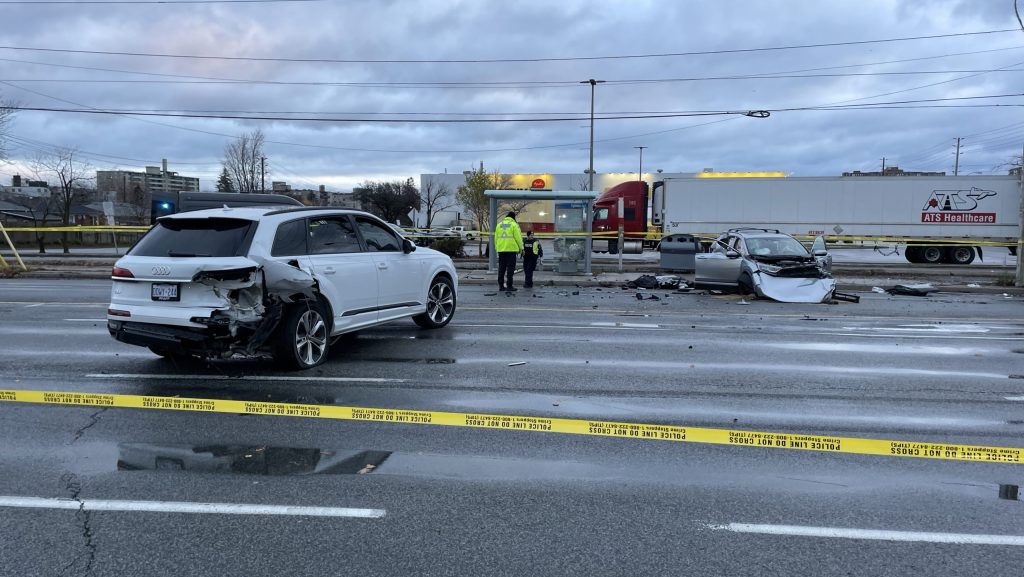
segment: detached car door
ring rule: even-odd
[[[314,276],[320,284],[321,290],[329,300],[333,309],[334,333],[376,323],[378,318],[378,295],[379,285],[375,262],[372,254],[363,250],[350,215],[311,217],[308,221],[309,262]]]
[[[355,220],[360,234],[375,264],[380,289],[378,303],[380,321],[409,315],[414,310],[418,311],[425,306],[427,283],[424,277],[422,259],[415,253],[404,253],[402,239],[383,223],[370,217],[356,216]]]

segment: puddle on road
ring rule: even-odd
[[[116,464],[117,470],[122,471],[152,470],[157,471],[183,471],[205,473],[226,473],[276,476],[326,474],[364,474],[372,472],[384,462],[392,453],[384,451],[332,450],[328,449],[233,445],[168,445],[136,443],[118,445],[119,453]]]

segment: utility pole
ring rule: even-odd
[[[586,81],[580,81],[581,84],[590,84],[591,88],[590,124],[589,169],[588,168],[589,179],[589,186],[588,190],[593,191],[594,187],[593,179],[594,179],[593,159],[594,153],[594,106],[595,90],[596,84],[606,82],[603,80],[590,79]]]
[[[886,158],[884,157],[882,157],[881,162],[882,162],[881,167],[881,171],[883,177],[885,174],[885,166]]]
[[[261,181],[261,193],[266,193],[265,186],[265,163],[266,157],[261,155],[260,159]]]
[[[954,171],[954,176],[958,175],[959,158],[960,154],[960,147],[961,139],[959,136],[956,140],[956,151]]]
[[[1018,238],[1016,248],[1016,257],[1015,286],[1020,287],[1024,287],[1024,148],[1022,148],[1021,164],[1019,168],[1019,183],[1020,201],[1018,219]]]
[[[639,164],[638,181],[643,181],[642,174],[642,164],[643,150],[648,146],[635,146],[634,149],[639,149],[640,153]]]

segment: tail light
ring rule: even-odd
[[[108,308],[107,313],[110,316],[127,317],[131,317],[130,311],[119,310],[117,309]]]
[[[128,269],[115,266],[112,270],[111,277],[127,278],[134,278],[133,273]]]

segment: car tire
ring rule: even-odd
[[[740,294],[744,296],[751,295],[756,295],[751,275],[744,271],[739,278],[738,283],[738,290]]]
[[[323,306],[316,302],[309,301],[289,307],[278,330],[274,357],[277,362],[289,368],[302,370],[314,367],[320,364],[327,358],[330,347],[329,324]]]
[[[938,264],[943,262],[945,258],[945,252],[944,247],[938,246],[924,246],[920,248],[920,262],[928,264]]]
[[[426,312],[413,317],[413,321],[422,328],[435,329],[446,326],[453,317],[456,309],[456,296],[452,281],[446,276],[437,276],[431,282],[427,292]]]
[[[946,248],[944,261],[951,264],[962,265],[966,265],[970,264],[975,260],[976,254],[974,247],[970,246],[951,246]]]

